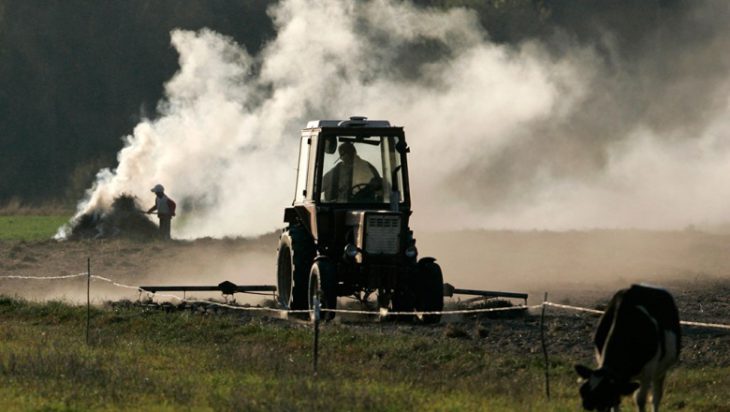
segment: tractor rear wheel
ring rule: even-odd
[[[307,298],[309,272],[314,256],[314,245],[311,238],[304,228],[297,226],[291,226],[280,236],[277,261],[277,287],[279,304],[286,309],[301,310],[307,309],[308,297]]]
[[[443,310],[443,275],[440,267],[433,258],[424,258],[418,261],[418,280],[414,286],[416,291],[416,310],[422,312],[439,312]],[[427,324],[438,323],[441,318],[441,314],[430,314],[428,315],[423,315],[422,321]]]
[[[336,268],[329,260],[321,259],[314,262],[311,268],[309,279],[309,310],[315,310],[315,299],[319,302],[322,309],[336,309],[337,305],[337,295]],[[327,321],[332,319],[336,316],[334,312],[325,311],[321,313],[321,319]]]

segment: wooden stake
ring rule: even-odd
[[[91,277],[90,264],[90,258],[87,258],[87,311],[86,334],[86,343],[88,346],[89,342],[90,319],[90,281]]]
[[[541,339],[542,348],[544,356],[545,377],[545,381],[546,395],[548,400],[550,400],[549,370],[549,361],[546,343],[545,339],[544,326],[545,311],[548,294],[549,293],[545,292],[540,321]]]
[[[312,316],[314,327],[313,353],[313,370],[314,376],[317,376],[318,356],[319,335],[320,313],[320,305],[319,300],[316,296],[314,299],[314,311]]]

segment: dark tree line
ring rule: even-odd
[[[61,200],[72,202],[78,199],[98,168],[104,166],[115,166],[115,155],[122,146],[121,137],[129,133],[142,116],[153,116],[164,83],[177,69],[177,55],[170,45],[169,33],[173,28],[196,29],[207,27],[233,37],[252,52],[256,52],[274,31],[265,10],[270,2],[262,0],[0,0],[0,185],[0,204],[14,196],[31,203]]]
[[[100,167],[115,167],[115,155],[122,147],[121,137],[130,133],[142,116],[154,117],[156,104],[162,96],[163,83],[177,70],[177,55],[170,45],[169,33],[174,27],[194,30],[206,27],[232,37],[254,55],[274,34],[272,24],[265,10],[276,1],[248,0],[0,0],[0,192],[0,205],[14,197],[29,203],[60,201],[71,203],[78,199]],[[476,10],[491,39],[501,43],[515,43],[532,38],[561,38],[555,33],[563,33],[580,42],[589,42],[602,35],[601,30],[615,29],[619,43],[630,53],[632,46],[651,34],[649,30],[663,9],[674,8],[679,0],[636,1],[510,0],[413,0],[422,7],[470,7]],[[561,41],[552,41],[553,46],[559,51]]]

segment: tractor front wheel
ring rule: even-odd
[[[322,309],[336,309],[337,305],[337,295],[336,268],[329,260],[321,259],[314,262],[311,268],[309,279],[309,310],[315,310],[315,301],[318,301]],[[325,311],[321,313],[321,319],[327,321],[332,319],[336,316],[334,312]]]
[[[277,261],[277,289],[279,304],[286,309],[302,310],[307,308],[307,288],[309,273],[314,255],[314,246],[311,238],[304,228],[296,226],[291,226],[280,236]]]

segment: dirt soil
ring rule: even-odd
[[[591,232],[471,232],[422,234],[418,244],[422,256],[437,256],[444,269],[446,281],[463,288],[529,292],[529,305],[540,304],[546,291],[550,301],[590,308],[603,309],[617,289],[639,282],[647,282],[665,287],[675,296],[682,320],[730,324],[730,236],[694,232],[595,231]],[[86,281],[84,277],[50,281],[1,278],[5,276],[54,276],[86,273],[89,258],[92,273],[126,285],[215,285],[225,280],[240,284],[275,284],[275,262],[278,234],[272,234],[250,239],[201,239],[193,241],[136,241],[123,239],[66,241],[0,242],[0,294],[38,300],[58,299],[82,303],[86,298]],[[404,333],[416,333],[456,339],[473,339],[488,351],[541,356],[539,310],[524,315],[495,318],[471,316],[445,317],[439,325],[432,327],[398,323],[384,325],[374,320],[336,320],[355,328],[369,328],[376,324]],[[591,335],[599,318],[593,315],[549,308],[545,324],[548,349],[552,355],[562,355],[583,363],[592,363]],[[730,366],[730,330],[684,327],[682,364],[689,366]],[[96,280],[92,282],[92,299],[96,303],[112,300],[139,299],[137,291]],[[258,303],[264,301],[262,296],[236,297],[240,303]],[[221,297],[212,293],[195,297]],[[464,306],[453,299],[449,305]]]

